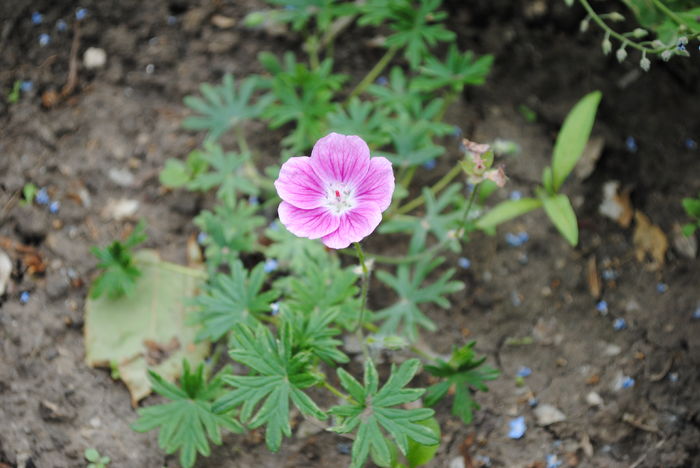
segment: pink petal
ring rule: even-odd
[[[366,143],[359,136],[349,136],[332,133],[317,141],[312,150],[310,165],[323,182],[338,182],[349,183],[355,186],[366,176],[370,163],[370,152]]]
[[[274,183],[277,192],[283,200],[299,208],[310,209],[320,207],[324,196],[324,192],[322,183],[309,164],[310,157],[292,157],[282,165],[278,179]]]
[[[360,183],[357,188],[355,196],[356,200],[360,203],[367,202],[375,202],[379,207],[380,211],[386,210],[390,205],[395,185],[394,175],[391,163],[389,160],[383,157],[374,157],[370,159],[370,166],[366,176]]]
[[[339,217],[333,215],[325,208],[304,209],[298,208],[283,200],[279,205],[278,212],[279,218],[282,224],[291,232],[297,236],[313,239],[321,238],[332,232],[337,230],[340,222]]]
[[[375,203],[367,202],[358,206],[341,216],[338,228],[321,239],[328,248],[340,249],[348,247],[352,242],[358,242],[373,232],[380,222],[382,218],[380,209]]]

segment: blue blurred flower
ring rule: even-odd
[[[524,416],[520,416],[510,420],[509,424],[509,428],[508,437],[512,439],[519,439],[523,437],[527,429]]]

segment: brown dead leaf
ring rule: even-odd
[[[601,292],[601,282],[597,267],[597,263],[595,254],[588,259],[587,266],[587,282],[589,291],[593,298],[597,299],[600,298]]]
[[[620,183],[617,181],[609,181],[604,184],[603,189],[603,200],[599,207],[599,212],[605,216],[616,221],[621,227],[626,228],[630,226],[634,213],[630,197],[631,190],[628,188],[620,191]]]
[[[657,271],[663,266],[669,243],[667,238],[663,231],[657,226],[651,223],[648,217],[638,210],[635,213],[636,225],[633,237],[633,241],[635,248],[635,254],[638,261],[642,264],[647,258],[651,258],[651,262],[647,263],[645,268],[650,271]]]
[[[468,434],[460,446],[460,453],[463,459],[465,468],[475,468],[470,452],[470,450],[474,443],[475,438],[475,434],[473,432]]]

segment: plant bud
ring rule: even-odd
[[[605,37],[605,38],[602,43],[602,50],[604,54],[604,55],[608,55],[610,53],[612,48],[612,44],[608,37]]]
[[[623,46],[617,50],[616,55],[617,60],[621,63],[622,62],[626,59],[627,55],[627,53]]]
[[[584,33],[585,32],[588,30],[589,26],[589,19],[588,17],[581,21],[580,26],[580,32]]]
[[[645,37],[648,33],[645,29],[639,28],[637,28],[632,31],[632,36],[639,39]]]
[[[645,56],[644,55],[640,61],[640,66],[645,72],[649,71],[650,65],[650,60]]]
[[[669,61],[672,55],[672,51],[669,49],[664,51],[661,54],[661,58],[665,61]]]
[[[611,21],[616,22],[624,21],[624,16],[617,12],[613,12],[607,15],[607,16]]]

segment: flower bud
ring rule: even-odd
[[[604,54],[604,55],[608,55],[611,51],[612,47],[612,44],[608,37],[606,36],[602,43],[602,50]]]
[[[617,22],[624,21],[624,16],[617,12],[613,12],[607,15],[607,16],[610,21]]]
[[[627,53],[624,47],[624,46],[622,47],[621,47],[617,50],[616,55],[617,60],[621,63],[622,62],[626,59],[627,55]]]
[[[672,56],[673,53],[672,52],[669,48],[661,53],[661,58],[665,61],[669,61]]]
[[[639,28],[637,28],[632,31],[632,36],[635,38],[641,38],[645,37],[648,33],[645,29]]]
[[[589,27],[589,17],[586,17],[585,19],[581,21],[580,26],[580,32],[583,33],[587,31]]]
[[[640,66],[645,72],[649,71],[650,65],[650,60],[645,56],[644,55],[640,61]]]

